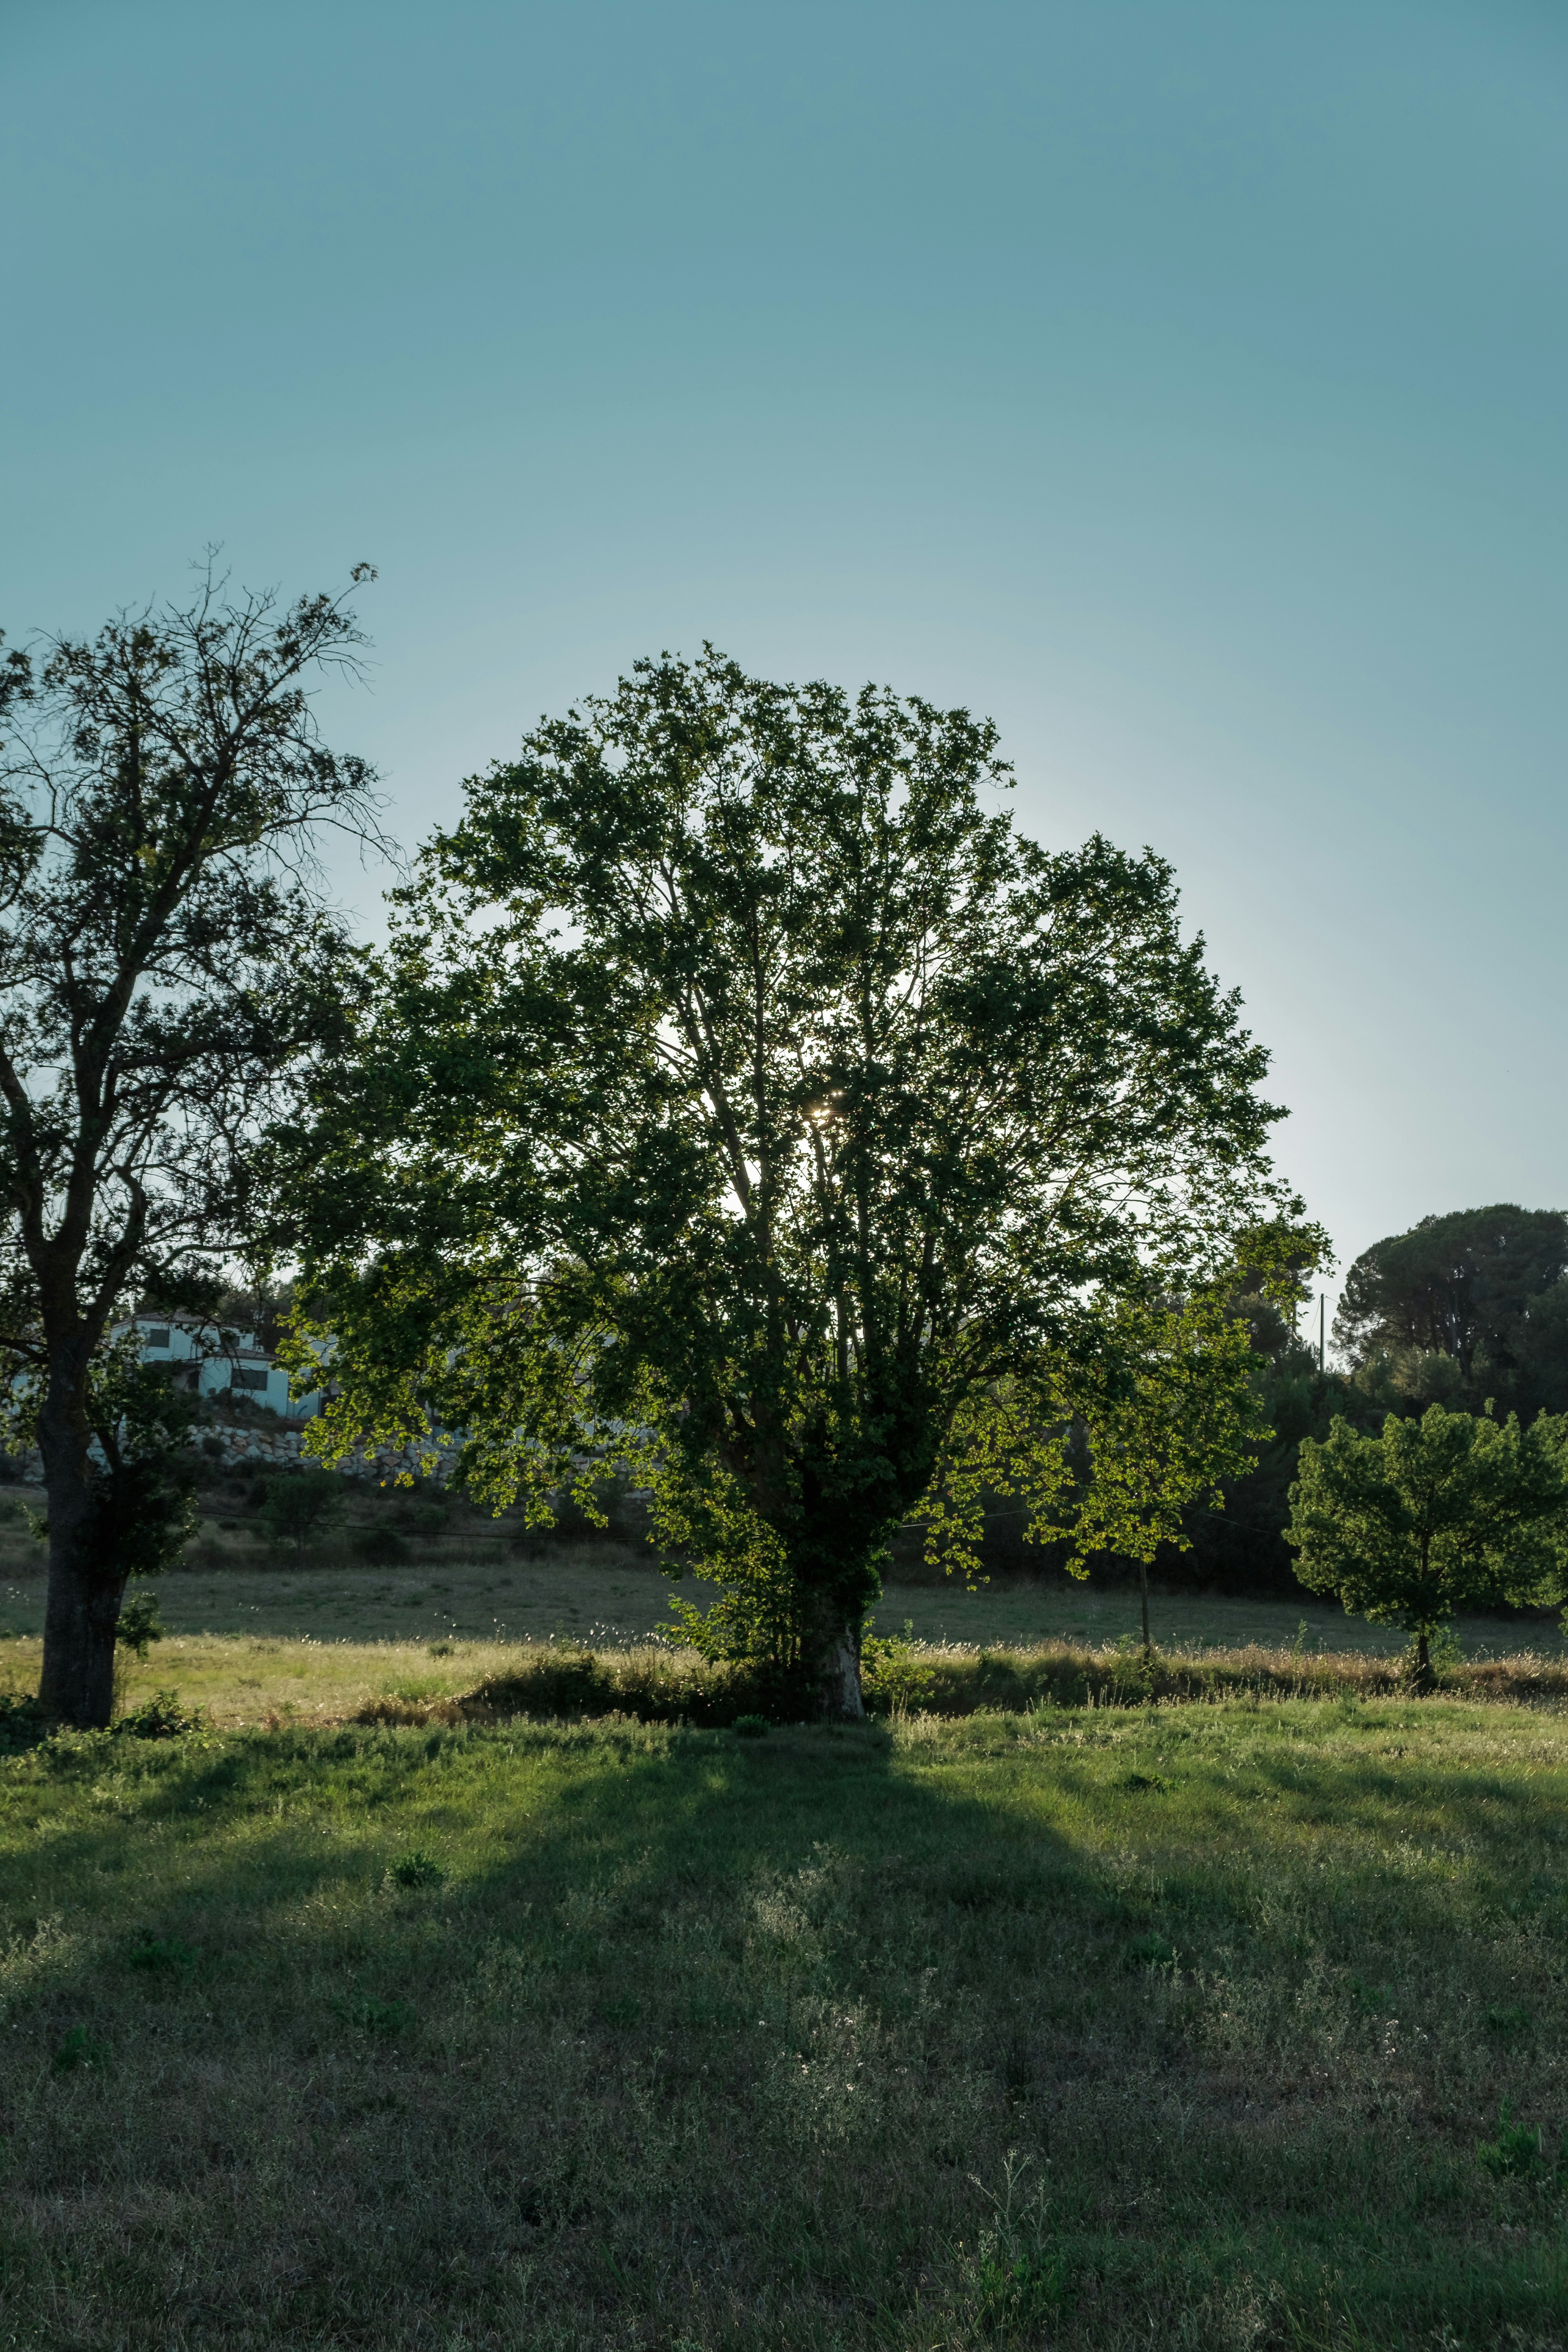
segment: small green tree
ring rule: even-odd
[[[1419,1420],[1389,1415],[1380,1436],[1362,1436],[1337,1416],[1326,1443],[1303,1442],[1287,1539],[1299,1550],[1298,1574],[1310,1590],[1337,1594],[1349,1612],[1403,1628],[1415,1639],[1417,1681],[1430,1684],[1429,1638],[1461,1608],[1550,1602],[1562,1598],[1568,1535],[1568,1482],[1563,1464],[1568,1428],[1544,1414],[1523,1431],[1517,1421],[1451,1412],[1434,1403]]]
[[[279,1549],[291,1542],[297,1558],[302,1556],[308,1543],[332,1525],[342,1515],[344,1501],[342,1478],[337,1474],[310,1465],[270,1481],[259,1515],[264,1535]]]

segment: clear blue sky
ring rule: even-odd
[[[216,539],[241,580],[300,589],[380,565],[361,609],[378,643],[371,691],[333,696],[331,731],[382,766],[405,839],[455,813],[459,779],[642,652],[713,641],[763,675],[878,680],[994,714],[1018,770],[1020,819],[1057,844],[1097,827],[1175,861],[1188,910],[1274,1053],[1283,1161],[1348,1257],[1421,1214],[1502,1198],[1567,1207],[1563,922],[1568,351],[1568,22],[1555,0],[1098,0],[572,5],[3,0],[0,618],[11,635],[86,628],[123,602],[181,590],[190,558]],[[351,867],[341,883],[373,920],[377,889]]]

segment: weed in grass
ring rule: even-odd
[[[766,1717],[760,1715],[747,1714],[736,1717],[732,1727],[736,1738],[752,1739],[767,1737],[771,1727]]]
[[[439,1861],[422,1849],[416,1848],[397,1858],[390,1866],[387,1874],[389,1880],[401,1888],[413,1889],[436,1886],[443,1883],[446,1874]]]
[[[157,1689],[139,1705],[121,1716],[113,1727],[118,1735],[150,1740],[173,1739],[201,1727],[205,1720],[202,1710],[183,1708],[176,1691]]]
[[[989,2190],[973,2175],[970,2181],[992,2204],[993,2219],[979,2233],[973,2268],[973,2305],[979,2330],[985,2336],[1036,2340],[1039,2330],[1057,2319],[1069,2301],[1070,2273],[1062,2249],[1046,2244],[1049,2208],[1041,2184],[1026,2196],[1022,2187],[1031,2158],[1010,2149],[1004,2158],[1002,2190]]]
[[[1478,2143],[1476,2153],[1481,2168],[1495,2178],[1533,2178],[1544,2170],[1541,2131],[1512,2120],[1510,2102],[1503,2100],[1494,2139]]]
[[[69,2028],[53,2053],[51,2063],[56,2074],[68,2074],[79,2069],[101,2067],[107,2059],[107,2049],[87,2026],[79,2023]]]
[[[22,1754],[40,1745],[48,1736],[52,1726],[34,1698],[15,1694],[0,1695],[0,1758]]]
[[[1175,1949],[1163,1937],[1152,1931],[1134,1937],[1123,1948],[1123,1965],[1130,1969],[1169,1971],[1176,1967],[1177,1956]]]
[[[1491,2034],[1509,2039],[1516,2039],[1531,2033],[1534,2021],[1531,2012],[1521,2005],[1493,2006],[1486,2009],[1486,2024]]]
[[[384,2001],[370,1997],[363,1997],[353,2006],[352,2016],[354,2023],[371,2036],[387,2038],[402,2034],[414,2022],[415,2013],[411,2005],[398,2000]]]
[[[127,1956],[127,1965],[132,1969],[156,1975],[181,1976],[188,1974],[196,1966],[197,1955],[194,1948],[178,1937],[155,1937],[148,1936],[132,1947]]]

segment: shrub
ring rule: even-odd
[[[409,2005],[400,2000],[386,2002],[367,1996],[357,2003],[353,2011],[353,2021],[368,2033],[382,2037],[389,2037],[403,2032],[413,2020],[414,2012]]]
[[[50,1724],[35,1697],[8,1694],[0,1696],[0,1757],[22,1754],[39,1746],[49,1735]]]
[[[157,1690],[137,1707],[121,1716],[113,1727],[115,1736],[128,1736],[147,1739],[171,1739],[203,1727],[205,1719],[203,1709],[186,1710],[180,1706],[176,1691]]]
[[[354,1538],[352,1547],[354,1556],[369,1564],[379,1566],[391,1566],[405,1560],[409,1555],[408,1544],[394,1528],[378,1528],[364,1531]]]
[[[292,1543],[297,1558],[301,1557],[308,1542],[341,1517],[344,1500],[341,1479],[332,1472],[310,1466],[270,1477],[262,1486],[261,1517],[263,1532],[268,1541],[279,1548]]]
[[[143,1588],[133,1592],[123,1603],[115,1628],[116,1644],[132,1652],[139,1660],[146,1660],[150,1644],[164,1638],[167,1631],[159,1618],[157,1593]]]
[[[916,1711],[929,1705],[935,1685],[934,1671],[914,1646],[912,1621],[906,1621],[902,1638],[867,1636],[861,1646],[862,1687],[868,1710],[877,1714]]]

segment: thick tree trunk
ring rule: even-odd
[[[1415,1655],[1412,1684],[1416,1692],[1429,1693],[1435,1685],[1430,1658],[1428,1634],[1423,1630],[1415,1636]]]
[[[865,1721],[866,1716],[855,1631],[841,1619],[825,1612],[815,1624],[803,1648],[803,1664],[813,1698],[822,1717],[828,1721]]]
[[[48,1571],[40,1702],[47,1713],[79,1728],[107,1727],[112,1716],[115,1633],[126,1581],[98,1559],[89,1535],[93,1501],[87,1433],[68,1402],[49,1401],[40,1417],[39,1438],[43,1456],[49,1535]]]

